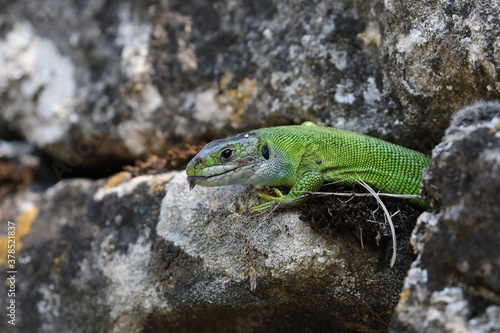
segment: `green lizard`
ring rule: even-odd
[[[238,184],[246,184],[290,187],[290,192],[284,196],[279,190],[275,190],[277,196],[262,195],[268,202],[251,208],[257,212],[266,210],[274,204],[282,204],[286,206],[295,206],[305,201],[304,191],[318,191],[324,182],[336,182],[351,185],[361,180],[383,192],[397,194],[419,194],[422,170],[430,164],[430,157],[416,151],[375,138],[350,131],[327,127],[317,126],[309,121],[301,125],[272,127],[259,129],[210,142],[188,163],[186,170],[190,189],[196,185],[207,186],[216,186]],[[416,203],[423,205],[423,201],[417,199]]]

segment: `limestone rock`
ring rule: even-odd
[[[424,178],[424,189],[433,206],[432,210],[421,215],[413,232],[412,243],[418,256],[409,272],[391,327],[392,332],[450,331],[457,332],[500,332],[500,226],[498,222],[500,217],[500,116],[500,103],[486,103],[482,102],[463,109],[455,115],[443,141],[434,150],[432,163]]]
[[[166,148],[188,142],[193,143],[259,127],[303,122],[309,120],[390,139],[428,152],[438,142],[453,112],[480,99],[498,99],[500,95],[498,75],[500,10],[495,0],[484,0],[473,2],[439,1],[287,1],[171,1],[141,2],[115,1],[111,3],[95,0],[83,2],[44,0],[35,2],[22,0],[4,4],[0,19],[0,104],[0,139],[16,136],[25,138],[67,166],[64,178],[77,166],[94,166],[114,160],[127,160],[163,152]]]
[[[346,332],[381,332],[385,330],[397,301],[403,278],[412,257],[404,254],[410,250],[409,243],[401,241],[397,265],[391,269],[386,254],[392,252],[385,246],[362,246],[358,240],[343,233],[328,237],[314,231],[309,224],[302,222],[296,209],[255,216],[248,213],[248,207],[256,202],[256,192],[249,186],[232,186],[224,188],[198,188],[189,192],[185,173],[172,172],[160,175],[129,178],[125,172],[106,182],[78,179],[61,182],[42,193],[28,192],[0,205],[0,216],[18,224],[18,230],[24,230],[19,240],[17,271],[17,325],[11,328],[2,320],[0,327],[1,331],[76,332],[102,331],[115,332],[177,331],[190,332],[232,332],[236,331],[285,332],[336,330]],[[11,215],[17,210],[21,213],[16,216]]]

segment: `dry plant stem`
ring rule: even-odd
[[[380,207],[383,209],[386,222],[390,227],[393,244],[393,253],[391,258],[390,267],[393,267],[395,263],[397,255],[397,242],[395,229],[391,214],[389,212],[380,197],[385,197],[407,199],[421,199],[421,196],[417,195],[408,195],[385,193],[378,193],[371,187],[359,177],[358,181],[360,185],[361,185],[371,193],[359,193],[329,192],[298,191],[293,191],[295,192],[304,194],[304,196],[309,195],[315,196],[324,195],[346,196],[353,197],[374,197],[377,201]],[[266,212],[266,217],[268,217],[283,203],[281,202],[276,205],[272,206],[271,209]],[[298,199],[302,197],[298,197]],[[396,215],[397,213],[393,214]]]
[[[390,226],[393,243],[393,252],[390,265],[392,268],[395,263],[397,254],[397,243],[395,230],[392,218],[385,205],[378,194],[365,182],[360,178],[359,183],[369,191],[375,198],[383,210],[385,215],[386,221],[389,225]]]

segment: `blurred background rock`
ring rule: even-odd
[[[197,150],[195,144],[254,128],[311,121],[372,135],[428,153],[440,143],[454,113],[481,100],[500,100],[500,7],[497,0],[459,1],[350,1],[174,0],[144,1],[0,0],[0,224],[17,220],[20,265],[19,326],[11,327],[1,321],[0,328],[28,331],[156,331],[160,328],[182,331],[210,330],[281,331],[386,331],[412,258],[410,251],[394,274],[374,264],[345,267],[362,282],[375,271],[379,288],[352,289],[360,293],[371,291],[369,300],[359,309],[360,298],[350,307],[333,299],[350,295],[332,293],[332,289],[293,270],[270,277],[268,271],[294,261],[294,249],[278,263],[268,266],[257,260],[255,273],[266,292],[250,294],[245,275],[234,274],[253,266],[237,257],[228,268],[207,268],[199,253],[187,251],[192,245],[174,231],[169,239],[170,217],[183,221],[185,210],[171,216],[164,211],[178,198],[190,198],[183,210],[200,199],[193,223],[212,213],[212,221],[225,221],[224,211],[209,212],[207,201],[224,202],[224,192],[206,192],[206,198],[191,198],[180,185],[182,175],[164,172],[183,169],[183,163]],[[481,300],[453,314],[467,319],[453,327],[466,330],[484,323],[491,324],[500,298],[497,279],[500,249],[491,244],[490,257],[484,257],[488,278],[467,278],[440,295],[453,302]],[[494,150],[483,158],[491,171],[498,167],[497,104],[479,104],[468,110],[472,131],[480,131],[474,144],[460,143],[468,152]],[[441,147],[434,157],[433,172],[425,186],[435,214],[452,202],[444,200],[448,181],[437,169],[453,164],[446,153],[450,147]],[[432,298],[432,291],[414,293],[421,280],[412,280],[391,326],[394,331],[420,330],[425,320],[406,315],[419,306],[409,294]],[[461,172],[489,177],[493,189],[499,176],[476,167],[463,169],[475,159],[468,155],[456,161]],[[491,213],[481,219],[491,221],[499,217],[493,203],[480,197],[466,203]],[[339,281],[331,273],[338,263],[332,264],[325,280],[344,286],[349,274],[343,271]],[[231,206],[238,224],[248,220],[240,211],[248,202]],[[474,177],[467,177],[454,192],[467,195]],[[336,249],[353,247],[352,240],[338,238]],[[308,233],[307,225],[299,227],[297,216],[290,222],[297,232]],[[468,294],[475,282],[491,292]],[[294,288],[285,286],[301,285],[300,297],[293,297]],[[120,283],[127,271],[138,278]],[[315,295],[317,302],[300,303],[308,295]],[[243,240],[226,253],[248,246]],[[437,283],[440,287],[452,285],[455,278]],[[231,284],[231,288],[211,284],[215,280]],[[313,265],[311,270],[320,274],[326,267]],[[447,143],[463,139],[449,134]],[[213,306],[210,291],[220,296]],[[202,223],[195,238],[206,232]],[[272,250],[254,245],[262,254]],[[438,232],[426,229],[423,219],[419,231]],[[207,324],[207,318],[217,318],[218,323]],[[499,194],[490,188],[480,193]],[[190,316],[199,318],[191,327]],[[463,221],[461,210],[454,218]],[[294,245],[290,238],[284,244]]]

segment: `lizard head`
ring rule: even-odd
[[[187,177],[191,190],[195,185],[208,186],[216,186],[236,184],[261,184],[262,182],[260,170],[269,158],[269,150],[265,141],[252,132],[248,132],[240,134],[233,135],[224,139],[216,140],[209,143],[189,162],[186,168]]]

